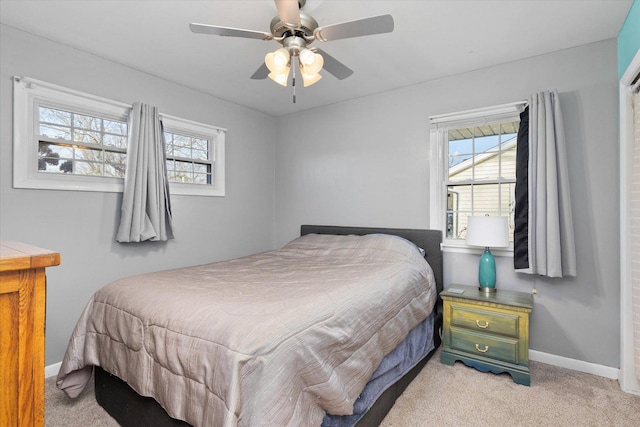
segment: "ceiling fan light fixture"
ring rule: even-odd
[[[289,61],[289,54],[287,50],[282,47],[274,52],[270,52],[266,54],[265,59],[265,64],[270,71],[274,73],[281,73],[287,70]]]
[[[284,70],[280,72],[276,72],[274,71],[268,74],[268,77],[274,81],[275,82],[285,87],[287,86],[288,80],[288,76],[290,71],[290,67],[286,66]]]
[[[284,48],[278,48],[274,53],[274,63],[279,67],[283,67],[288,65],[290,59],[290,55],[288,50]]]
[[[306,66],[306,65],[310,65],[314,63],[316,59],[315,56],[314,52],[313,52],[309,49],[304,49],[300,50],[299,56],[300,62]]]
[[[303,82],[303,86],[306,87],[310,86],[314,84],[319,81],[322,77],[320,74],[310,75],[302,73]]]
[[[314,53],[314,61],[310,64],[305,64],[301,62],[303,69],[303,73],[310,75],[315,75],[319,73],[322,69],[324,64],[324,59],[320,54]]]

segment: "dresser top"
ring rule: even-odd
[[[54,266],[60,264],[60,254],[49,250],[14,241],[0,240],[0,272]]]
[[[439,295],[444,299],[451,298],[462,299],[515,306],[533,309],[533,295],[529,293],[514,291],[497,289],[496,292],[488,293],[479,290],[478,286],[472,286],[455,284],[451,284],[448,288]],[[452,292],[452,290],[459,290],[463,293]]]

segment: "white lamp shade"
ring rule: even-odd
[[[322,77],[320,74],[310,75],[302,73],[303,83],[304,83],[304,87],[307,87],[312,85],[319,81]]]
[[[285,67],[285,69],[281,72],[272,72],[268,74],[268,77],[277,83],[281,85],[286,87],[288,82],[288,77],[290,69],[290,67]]]
[[[289,58],[290,58],[289,53],[286,49],[280,48],[274,52],[270,52],[266,54],[265,59],[265,64],[270,71],[276,73],[281,73],[288,68]]]
[[[315,53],[314,56],[315,60],[310,64],[306,64],[301,62],[301,65],[303,69],[303,73],[310,75],[314,75],[318,73],[322,70],[324,63],[323,57],[319,54]]]
[[[299,58],[301,63],[305,65],[310,65],[314,63],[316,58],[314,52],[313,52],[309,49],[302,49],[299,54]]]
[[[468,245],[486,247],[507,247],[509,243],[506,217],[473,216],[468,218],[466,242]]]

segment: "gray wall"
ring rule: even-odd
[[[155,77],[5,26],[0,26],[0,236],[61,252],[61,265],[48,269],[46,364],[60,362],[72,330],[86,302],[98,288],[117,278],[133,274],[230,258],[273,248],[274,239],[274,152],[275,120],[270,116],[211,97]],[[226,197],[172,196],[175,239],[166,243],[118,244],[114,239],[119,216],[120,194],[114,193],[30,190],[12,188],[12,79],[13,75],[28,76],[92,94],[128,103],[142,101],[157,106],[163,113],[226,128]],[[212,79],[211,85],[222,84]]]
[[[426,83],[278,118],[274,118],[197,92],[172,83],[5,26],[0,26],[0,237],[61,251],[62,265],[48,269],[47,364],[60,362],[72,329],[88,298],[101,286],[117,278],[133,274],[229,258],[278,247],[297,235],[301,223],[403,227],[429,227],[429,201],[428,116],[522,100],[532,92],[557,88],[560,93],[567,133],[571,187],[578,255],[578,278],[561,280],[544,280],[513,274],[510,257],[497,259],[500,288],[528,291],[537,286],[531,330],[531,349],[614,367],[619,367],[618,167],[616,40],[611,40]],[[176,239],[171,242],[124,245],[113,241],[119,214],[120,194],[12,189],[12,75],[24,75],[127,103],[139,100],[158,106],[164,113],[227,128],[227,197],[173,196]],[[475,283],[477,260],[476,255],[445,253],[445,282]]]
[[[537,286],[531,328],[531,349],[612,367],[619,367],[618,131],[617,48],[615,39],[502,65],[278,118],[276,153],[276,246],[296,236],[301,223],[401,227],[429,227],[429,201],[428,116],[519,101],[536,91],[558,89],[564,116],[569,157],[570,183],[578,259],[578,277],[561,280],[546,280],[513,273],[511,257],[498,258],[498,288],[528,291]],[[476,283],[477,255],[445,253],[445,283]]]

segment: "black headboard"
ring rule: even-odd
[[[426,253],[425,257],[432,269],[435,277],[438,294],[443,290],[443,260],[441,247],[442,237],[442,232],[439,230],[417,229],[381,228],[367,227],[355,227],[333,226],[311,225],[301,225],[301,235],[314,234],[356,235],[379,234],[377,233],[396,235],[411,241],[419,247],[424,249]]]

